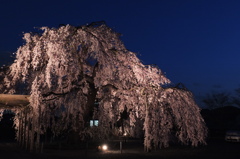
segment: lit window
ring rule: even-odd
[[[94,120],[95,122],[94,121],[94,126],[98,126],[98,120]]]
[[[90,120],[90,127],[94,126],[93,125],[93,120]]]
[[[98,126],[98,120],[90,120],[90,127],[94,126]]]

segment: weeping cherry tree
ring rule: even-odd
[[[170,84],[170,80],[166,77],[158,67],[151,65],[143,65],[136,55],[136,54],[126,49],[119,37],[119,34],[114,31],[103,23],[91,23],[93,24],[76,27],[67,25],[56,28],[41,27],[42,33],[25,33],[24,36],[26,43],[17,50],[15,62],[11,65],[7,74],[4,79],[5,88],[3,93],[14,94],[30,94],[30,103],[28,107],[16,110],[15,124],[17,132],[17,140],[27,148],[33,149],[36,142],[36,148],[38,148],[41,137],[49,131],[51,131],[54,137],[61,136],[63,132],[68,133],[72,131],[79,134],[80,138],[84,140],[92,138],[105,139],[111,136],[127,133],[129,136],[138,137],[144,131],[144,144],[146,151],[159,147],[167,147],[172,139],[175,138],[180,142],[187,145],[197,146],[200,144],[205,144],[206,130],[205,124],[200,114],[200,110],[194,101],[192,93],[183,89],[162,87],[165,85]],[[89,127],[89,121],[97,118],[99,123],[98,127]],[[116,126],[119,121],[121,121],[122,127]],[[122,118],[125,111],[126,117]]]

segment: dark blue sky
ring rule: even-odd
[[[33,27],[39,27],[43,26],[56,27],[60,24],[82,25],[96,21],[105,20],[110,27],[123,34],[122,39],[127,48],[132,51],[142,55],[138,57],[146,64],[157,64],[166,74],[169,79],[175,83],[182,82],[197,96],[214,91],[221,91],[230,90],[240,87],[240,67],[239,63],[240,55],[240,0],[110,0],[48,0],[43,0],[39,1],[29,0],[1,0],[0,5],[0,19],[1,23],[0,28],[0,64],[7,63],[11,53],[16,51],[18,47],[23,44],[22,37],[22,32],[29,32],[34,31]]]

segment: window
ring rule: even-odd
[[[90,127],[97,126],[98,126],[98,120],[90,120]]]

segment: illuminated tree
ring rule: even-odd
[[[5,92],[3,91],[7,89],[6,88],[4,84],[4,79],[6,75],[8,68],[9,67],[3,66],[5,67],[0,67],[0,93]]]
[[[206,130],[205,124],[200,114],[200,110],[193,99],[192,94],[186,90],[175,88],[163,88],[163,86],[171,82],[165,77],[160,69],[155,66],[149,65],[143,65],[137,57],[135,53],[127,50],[119,38],[119,34],[115,32],[103,23],[92,23],[94,24],[84,26],[76,27],[68,25],[57,28],[42,27],[43,33],[39,34],[29,33],[24,34],[25,44],[18,49],[15,62],[10,67],[10,72],[5,78],[5,83],[8,88],[5,93],[13,93],[30,94],[30,106],[17,112],[15,123],[18,131],[17,136],[18,141],[33,150],[33,143],[36,142],[38,148],[41,136],[50,129],[54,136],[61,136],[62,133],[72,131],[77,132],[83,140],[87,138],[106,138],[112,135],[127,133],[131,136],[137,137],[140,133],[139,130],[143,129],[145,139],[144,144],[147,150],[156,147],[163,146],[167,147],[172,136],[176,137],[180,142],[194,146],[201,144],[205,144]],[[99,123],[98,127],[89,128],[89,121],[92,119],[98,119]],[[122,120],[123,127],[115,126]]]

